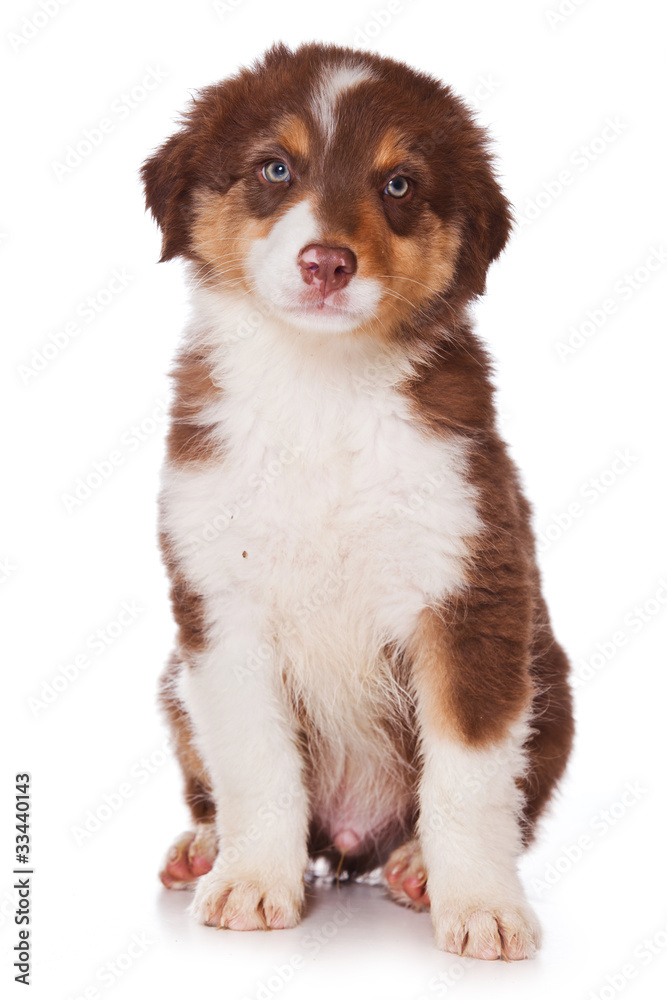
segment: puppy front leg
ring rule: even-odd
[[[209,772],[215,804],[220,849],[212,871],[199,879],[191,912],[204,924],[241,930],[293,927],[298,923],[304,895],[303,878],[307,861],[308,803],[302,779],[302,764],[295,740],[289,709],[281,695],[271,654],[254,658],[252,669],[245,666],[250,651],[269,648],[254,630],[236,627],[235,632],[199,656],[183,680],[183,697],[193,721],[197,746]]]
[[[521,849],[520,819],[523,801],[516,781],[525,773],[524,742],[527,736],[530,688],[522,636],[502,638],[486,593],[477,607],[473,593],[458,607],[453,603],[439,614],[429,611],[423,613],[413,651],[413,675],[421,734],[423,769],[420,790],[419,832],[437,946],[446,951],[481,959],[520,959],[532,957],[539,945],[540,927],[527,901],[517,872],[517,859]]]

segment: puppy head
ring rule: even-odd
[[[492,171],[485,133],[473,122],[466,105],[436,81],[394,61],[333,46],[307,45],[293,52],[280,45],[270,50],[259,64],[220,84],[206,88],[196,97],[179,130],[142,167],[148,205],[163,232],[162,261],[180,255],[195,261],[198,281],[250,294],[297,327],[333,332],[374,327],[382,334],[393,335],[415,311],[444,301],[451,310],[484,291],[487,268],[503,248],[510,230],[510,210]]]

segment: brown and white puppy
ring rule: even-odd
[[[528,505],[496,426],[488,359],[467,320],[467,305],[484,291],[486,271],[509,237],[510,211],[492,170],[485,136],[462,101],[435,80],[394,61],[341,48],[308,44],[294,52],[277,45],[259,64],[197,95],[179,130],[143,166],[148,205],[164,233],[162,260],[181,255],[191,263],[194,313],[174,368],[175,388],[161,501],[161,537],[179,632],[160,695],[171,723],[195,827],[173,846],[161,876],[168,887],[197,883],[192,911],[204,923],[241,930],[290,927],[300,920],[308,861],[321,855],[355,874],[382,865],[393,898],[418,908],[429,904],[439,948],[485,959],[533,956],[541,933],[517,876],[517,860],[567,763],[573,732],[567,658],[553,638],[536,568]]]

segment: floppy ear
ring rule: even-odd
[[[443,206],[447,214],[453,212],[461,225],[462,238],[457,269],[456,285],[467,298],[484,293],[488,268],[505,246],[512,226],[511,206],[505,197],[494,172],[489,136],[485,129],[478,125],[469,106],[446,87],[443,93],[445,104],[438,109],[442,127],[436,131],[443,140],[436,146],[446,183],[446,191]]]
[[[165,261],[179,255],[187,255],[189,246],[188,202],[191,178],[190,173],[189,155],[190,137],[181,131],[168,139],[141,167],[141,176],[145,187],[146,205],[162,231],[163,239],[160,261]]]
[[[511,206],[505,197],[493,172],[490,159],[483,145],[477,169],[470,170],[466,204],[464,211],[466,218],[464,228],[459,269],[459,277],[473,295],[482,295],[485,291],[487,271],[490,265],[499,255],[507,242],[512,226]]]
[[[472,295],[483,295],[486,287],[486,273],[507,242],[512,226],[512,209],[494,174],[484,138],[477,146],[471,158],[469,150],[464,162],[459,193],[459,208],[464,222],[458,268],[458,283]]]
[[[146,204],[162,231],[163,239],[161,262],[179,255],[191,257],[190,230],[192,219],[191,199],[194,189],[203,186],[224,194],[229,189],[234,179],[229,171],[227,156],[234,143],[229,138],[230,124],[234,124],[233,108],[243,94],[243,80],[239,78],[205,88],[196,94],[190,107],[182,116],[181,129],[162,144],[142,166],[141,175],[145,188]]]

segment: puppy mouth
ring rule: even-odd
[[[369,310],[361,303],[350,302],[348,293],[332,292],[324,296],[319,289],[309,288],[288,290],[283,288],[277,295],[270,293],[255,281],[254,290],[263,299],[268,299],[276,310],[287,320],[300,325],[307,321],[322,322],[332,329],[341,324],[343,329],[350,328],[368,320],[373,314],[373,310]]]
[[[325,324],[324,328],[332,330],[338,329],[342,330],[355,327],[368,318],[363,310],[353,308],[321,298],[294,301],[282,303],[277,306],[286,319],[298,325],[313,323],[316,328],[321,324]]]
[[[344,303],[339,302],[332,298],[314,294],[301,297],[292,308],[300,313],[320,315],[342,315],[350,317],[358,314],[357,310],[352,309]]]

